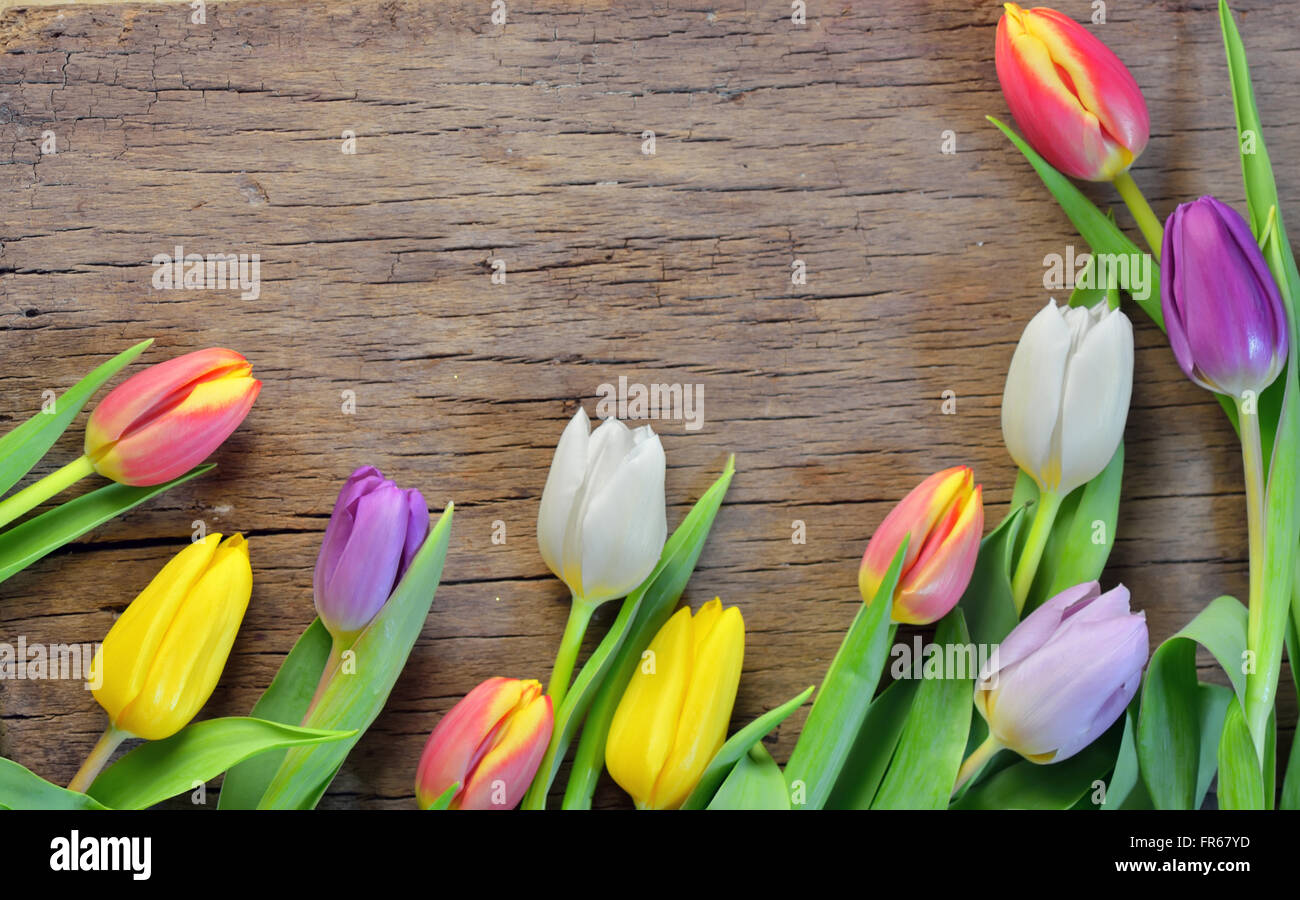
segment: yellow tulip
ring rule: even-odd
[[[109,631],[93,662],[90,677],[96,699],[108,714],[112,729],[150,740],[160,740],[175,734],[193,718],[211,695],[222,671],[250,599],[252,580],[247,541],[238,533],[223,541],[220,534],[211,534],[178,553],[127,608]]]
[[[737,607],[724,608],[717,597],[700,608],[694,618],[686,607],[674,614],[655,636],[627,687],[614,716],[606,745],[606,765],[613,779],[644,809],[676,809],[685,801],[725,739],[738,686],[744,655],[744,622]]]

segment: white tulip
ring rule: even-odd
[[[592,433],[586,412],[580,407],[562,434],[553,459],[539,509],[537,529],[540,552],[549,567],[588,608],[628,594],[648,576],[660,558],[667,534],[664,486],[666,461],[661,442],[648,425],[631,430],[617,419],[605,419]]]
[[[1122,437],[1129,407],[1132,383],[1134,346],[1131,322],[1120,310],[1111,310],[1104,301],[1091,308],[1057,306],[1054,299],[1029,321],[1016,349],[1008,373],[1002,405],[1002,428],[1005,444],[1016,463],[1036,480],[1042,490],[1061,497],[1097,476],[1108,465]]]

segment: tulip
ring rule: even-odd
[[[963,764],[958,786],[972,775],[997,751],[1007,747],[1037,765],[1064,761],[1092,743],[1116,721],[1136,694],[1148,656],[1148,633],[1144,613],[1131,613],[1129,591],[1121,585],[1103,594],[1096,581],[1069,588],[1043,604],[1013,629],[983,668],[974,693],[974,705],[990,728],[988,740]]]
[[[100,474],[120,483],[138,486],[158,485],[185,473],[208,457],[243,421],[260,391],[261,382],[251,376],[251,366],[243,356],[230,350],[213,348],[184,355],[151,367],[131,377],[108,394],[92,413],[86,426],[85,455]]]
[[[982,487],[973,485],[973,471],[964,465],[934,473],[917,486],[889,513],[874,534],[863,555],[859,573],[859,588],[864,601],[870,605],[904,537],[910,536],[893,599],[891,616],[895,622],[920,625],[933,623],[947,614],[957,603],[968,584],[974,568],[983,529]]]
[[[479,685],[449,711],[430,734],[418,766],[415,789],[420,809],[427,809],[453,786],[457,786],[450,809],[511,809],[520,802],[537,769],[548,744],[553,729],[553,708],[550,696],[544,694],[538,681],[493,677]]]
[[[592,432],[585,411],[580,407],[564,430],[556,449],[540,504],[537,527],[539,550],[549,569],[567,585],[573,597],[569,619],[548,688],[557,705],[562,701],[590,615],[599,604],[628,594],[648,576],[658,561],[667,537],[664,489],[665,457],[659,438],[647,425],[632,430],[616,419],[606,419]]]
[[[153,366],[129,378],[106,396],[88,418],[82,456],[0,502],[0,528],[94,472],[127,486],[154,486],[182,476],[210,455],[242,422],[260,391],[261,382],[252,377],[249,361],[233,351],[215,348],[194,352]]]
[[[1069,17],[1049,8],[1024,9],[1015,3],[1004,3],[1005,12],[997,26],[995,59],[998,77],[1007,104],[1031,145],[1059,171],[1076,178],[1093,181],[1110,181],[1128,169],[1145,148],[1149,137],[1149,116],[1142,93],[1126,67],[1108,47]]]
[[[346,643],[369,624],[385,604],[430,531],[428,507],[419,490],[399,488],[374,467],[366,466],[354,470],[340,491],[319,552],[313,579],[315,605],[319,616],[335,640]]]
[[[1114,182],[1154,252],[1159,254],[1161,226],[1128,171],[1149,140],[1149,114],[1142,94],[1130,71],[1104,43],[1063,13],[1041,7],[1026,10],[1015,3],[1004,3],[1005,12],[997,26],[995,56],[996,70],[1007,105],[1031,145],[1057,170],[1081,180]]]
[[[1131,395],[1134,347],[1131,322],[1120,310],[1111,310],[1104,301],[1091,308],[1057,306],[1054,299],[1031,319],[1020,339],[1009,368],[1002,405],[1002,432],[1011,457],[1038,483],[1040,494],[1037,511],[1012,586],[1018,612],[1022,609],[1061,501],[1067,494],[1100,474],[1114,456],[1123,434]]]
[[[685,801],[724,741],[738,686],[744,654],[744,622],[737,607],[724,608],[717,597],[692,616],[686,607],[674,614],[657,633],[622,696],[610,726],[605,753],[607,770],[616,782],[631,795],[639,809],[676,809]]]
[[[89,678],[95,698],[108,714],[110,726],[72,785],[84,791],[120,741],[131,735],[153,741],[169,738],[190,722],[210,697],[221,674],[250,599],[253,579],[247,542],[239,533],[225,539],[215,532],[183,549],[162,569],[114,623],[92,663]]]
[[[1161,281],[1161,303],[1170,343],[1179,365],[1190,380],[1209,390],[1240,400],[1248,391],[1257,394],[1273,382],[1287,362],[1289,325],[1279,290],[1248,224],[1236,211],[1209,195],[1179,206],[1167,221],[1162,259],[1165,273]]]

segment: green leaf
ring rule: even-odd
[[[1226,596],[1215,599],[1183,629],[1160,645],[1151,656],[1143,686],[1138,731],[1138,754],[1142,776],[1154,806],[1159,809],[1196,809],[1204,739],[1213,735],[1202,726],[1204,698],[1196,675],[1195,656],[1198,643],[1210,651],[1224,668],[1239,697],[1245,693],[1241,665],[1245,647],[1247,611],[1236,599]]]
[[[107,809],[104,805],[84,794],[68,790],[44,779],[12,760],[0,757],[0,807],[15,810],[66,810]]]
[[[970,726],[973,687],[978,661],[960,609],[954,609],[938,622],[934,642],[943,652],[945,669],[938,677],[926,677],[919,688],[906,720],[891,764],[872,803],[872,809],[947,809],[961,764]],[[966,648],[968,655],[948,653],[951,647]],[[949,661],[954,662],[964,675],[946,669]]]
[[[1064,761],[1042,765],[1022,759],[990,776],[982,778],[952,805],[953,809],[1069,809],[1089,797],[1088,806],[1096,808],[1096,792],[1105,785],[1105,778],[1112,769],[1121,746],[1125,725],[1123,717],[1090,745]]]
[[[302,728],[253,718],[234,717],[208,720],[190,724],[168,739],[144,742],[98,775],[88,793],[102,804],[119,809],[144,809],[175,795],[192,790],[242,761],[268,750],[337,741],[348,737],[352,732]]]
[[[101,524],[169,489],[214,469],[214,464],[204,464],[166,483],[148,487],[134,487],[113,483],[83,495],[0,533],[0,583],[55,550]]]
[[[314,808],[351,750],[383,708],[425,624],[442,573],[453,515],[453,505],[449,503],[384,607],[349,648],[354,655],[355,674],[338,669],[322,691],[318,703],[303,724],[311,727],[354,732],[353,737],[323,745],[291,748],[259,802],[258,808]]]
[[[994,645],[1000,642],[1018,624],[1018,616],[1015,609],[1011,579],[1014,548],[1023,523],[1026,510],[1024,504],[1017,504],[1013,496],[1012,511],[993,531],[983,538],[971,579],[958,604],[966,619],[972,639],[978,644]]]
[[[1282,794],[1279,803],[1279,808],[1289,810],[1300,809],[1300,732],[1293,736],[1290,754],[1284,778]],[[1289,622],[1286,644],[1289,663],[1297,696],[1300,697],[1300,633],[1297,629],[1296,613],[1300,613],[1300,592],[1293,597],[1293,614]]]
[[[790,802],[782,772],[760,741],[754,745],[735,765],[709,804],[708,809],[741,810],[790,810]]]
[[[876,697],[869,708],[852,750],[830,797],[826,805],[827,809],[870,809],[878,789],[896,749],[908,713],[920,682],[915,679],[905,679],[892,682]]]
[[[1228,707],[1219,746],[1218,761],[1219,776],[1218,797],[1219,809],[1263,809],[1265,796],[1263,779],[1256,750],[1240,703],[1234,698]]]
[[[89,374],[56,400],[53,413],[39,412],[0,439],[0,496],[8,491],[37,463],[64,432],[86,403],[105,382],[140,355],[154,340],[148,339],[137,344],[96,368]]]
[[[823,809],[855,743],[875,693],[896,627],[891,621],[892,599],[910,537],[903,540],[871,603],[862,603],[828,670],[785,769],[794,807],[802,809]]]
[[[1022,152],[1094,253],[1102,253],[1133,260],[1150,255],[1144,253],[1066,177],[1057,171],[1012,130],[994,117],[986,117]],[[1160,304],[1159,268],[1151,259],[1150,264],[1151,278],[1144,297],[1139,298],[1134,290],[1136,284],[1126,283],[1119,285],[1129,292],[1141,308],[1163,329],[1163,317]]]
[[[1235,698],[1232,690],[1221,685],[1202,683],[1199,685],[1200,739],[1198,770],[1193,808],[1200,809],[1218,770],[1218,750],[1228,705]]]
[[[580,725],[583,731],[562,803],[565,809],[589,809],[595,785],[604,767],[605,742],[617,705],[644,650],[673,611],[689,581],[735,471],[734,456],[729,458],[723,473],[700,498],[665,544],[659,563],[643,583],[626,598],[613,625],[581,670],[557,712],[551,742],[522,806],[526,809],[543,809],[552,784]]]
[[[680,808],[686,810],[706,808],[720,784],[741,758],[776,728],[808,699],[815,688],[810,687],[780,706],[765,713],[734,734],[722,747],[710,762],[691,793]]]
[[[1106,788],[1105,797],[1101,809],[1106,810],[1123,808],[1124,803],[1140,788],[1140,772],[1136,746],[1136,732],[1140,699],[1136,696],[1127,709],[1123,718],[1122,736],[1111,779]]]
[[[250,713],[253,717],[288,724],[301,722],[309,706],[327,662],[333,641],[320,619],[316,618],[298,639],[270,684]],[[264,752],[231,768],[223,780],[218,805],[218,809],[255,809],[285,757],[287,750]]]

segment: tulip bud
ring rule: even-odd
[[[333,637],[345,639],[365,628],[385,604],[429,533],[429,513],[423,496],[417,489],[401,489],[371,465],[355,469],[341,490],[325,533],[313,578],[315,605],[322,621]]]
[[[1148,634],[1144,613],[1130,613],[1129,591],[1121,585],[1103,594],[1096,581],[1069,588],[1041,605],[1010,632],[981,672],[974,694],[974,704],[988,724],[991,739],[1035,763],[1061,762],[1083,749],[1108,729],[1124,711],[1137,690],[1148,655]]]
[[[1125,315],[1102,302],[1090,309],[1079,307],[1057,307],[1054,299],[1029,322],[1014,353],[1006,381],[1002,407],[1002,431],[1008,451],[1017,464],[1036,480],[1041,489],[1063,496],[1098,475],[1112,459],[1122,437],[1130,401],[1134,357],[1132,325]]]
[[[1005,12],[997,27],[995,59],[998,77],[1007,104],[1030,144],[1058,170],[1073,177],[1094,181],[1110,181],[1126,171],[1143,151],[1149,138],[1149,116],[1142,93],[1126,67],[1108,47],[1067,16],[1048,8],[1025,10],[1015,3],[1004,3]]]
[[[982,487],[973,485],[973,470],[964,465],[934,473],[917,486],[889,513],[873,535],[863,555],[859,573],[859,588],[864,601],[870,606],[904,538],[911,535],[893,598],[891,617],[898,623],[931,624],[946,615],[959,601],[970,580],[977,557],[983,529]]]
[[[212,348],[187,354],[153,366],[129,378],[106,396],[89,416],[85,437],[85,455],[101,475],[123,484],[145,486],[163,483],[184,474],[209,456],[243,421],[260,391],[261,382],[252,377],[250,363],[232,350]]]
[[[222,671],[251,596],[252,576],[247,543],[240,533],[223,540],[215,532],[181,550],[155,577],[114,623],[93,661],[89,679],[96,699],[106,711],[114,728],[148,740],[160,740],[175,734],[195,716],[213,692]]]
[[[537,529],[540,552],[548,567],[568,586],[571,592],[591,606],[626,595],[646,578],[657,563],[667,537],[664,489],[665,457],[660,440],[647,425],[632,430],[616,419],[606,419],[591,433],[586,412],[580,407],[562,434],[553,459],[539,509]]]
[[[1180,367],[1189,378],[1202,387],[1240,399],[1247,391],[1260,392],[1274,381],[1286,363],[1289,348],[1287,315],[1276,284],[1248,224],[1234,209],[1207,195],[1179,206],[1167,220],[1162,257],[1161,301],[1169,340]]]
[[[610,726],[605,751],[607,769],[615,781],[631,795],[639,808],[676,809],[684,802],[723,743],[736,696],[744,655],[744,622],[737,607],[723,608],[719,598],[704,604],[693,618],[688,608],[679,609],[657,633],[624,692]]]
[[[455,784],[459,785],[450,809],[513,809],[523,797],[543,757],[553,729],[553,707],[538,681],[493,677],[479,685],[449,711],[431,733],[419,763],[416,780],[417,803],[424,810]]]

